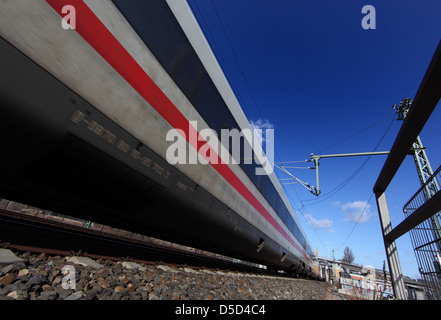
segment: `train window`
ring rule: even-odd
[[[241,163],[241,167],[245,172],[250,179],[252,180],[253,184],[258,185],[258,180],[260,176],[255,175],[255,166],[252,164],[247,164]]]
[[[218,137],[221,137],[221,131],[223,122],[229,122],[226,116],[224,111],[226,107],[221,97],[208,74],[206,72],[202,78],[200,83],[191,101],[194,106],[199,113],[204,119],[210,127],[216,131]]]
[[[258,188],[263,196],[264,194],[265,196],[266,183],[267,181],[266,176],[260,176],[262,177],[260,181],[260,183],[258,187]]]
[[[147,1],[143,0],[113,0],[113,2],[124,16],[165,69],[169,74],[173,74],[178,67],[182,59],[187,51],[191,46],[185,34],[165,1],[161,0],[151,0]]]
[[[191,100],[199,85],[202,78],[206,72],[201,63],[195,51],[190,47],[189,51],[183,56],[182,60],[174,72],[173,79],[178,86],[190,101]]]
[[[268,181],[266,189],[266,193],[265,193],[267,201],[268,201],[270,205],[274,208],[276,207],[276,199],[278,195],[274,186],[271,182],[272,181]],[[269,180],[269,177],[266,176],[267,180]]]
[[[278,210],[280,218],[284,221],[284,222],[289,221],[289,216],[286,208],[280,198],[278,198],[278,202],[279,202],[278,206],[279,210]]]
[[[279,198],[277,194],[276,197],[276,198],[274,202],[274,206],[273,208],[277,214],[282,220],[283,221],[284,221],[283,214],[282,210],[279,209],[280,201],[281,200],[280,197]]]

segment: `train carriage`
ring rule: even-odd
[[[179,243],[266,265],[272,268],[310,275],[314,273],[312,256],[306,236],[274,173],[256,174],[256,170],[269,161],[259,145],[245,137],[241,143],[252,150],[255,161],[234,163],[226,161],[221,155],[232,153],[231,146],[220,140],[223,130],[251,130],[250,125],[186,1],[164,0],[69,0],[17,0],[0,2],[0,132],[4,151],[0,158],[0,196],[13,200]],[[172,143],[165,137],[174,130],[180,132],[188,153],[184,162],[170,163],[166,157]],[[189,163],[189,153],[202,151],[201,145],[207,146],[217,163]],[[220,141],[204,138],[200,132],[210,128]],[[67,29],[62,17],[74,13],[75,21]]]

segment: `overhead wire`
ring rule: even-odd
[[[207,39],[211,47],[217,52],[216,57],[220,60],[219,62],[223,71],[225,72],[229,83],[238,99],[240,103],[243,107],[246,114],[248,118],[251,115],[243,98],[240,92],[237,88],[237,86],[231,73],[227,63],[225,61],[217,44],[213,35],[210,30],[206,21],[197,3],[198,2],[194,0],[189,2],[191,7],[196,8],[192,11],[197,11],[203,25],[203,29],[207,32],[208,36]]]
[[[243,68],[242,67],[237,55],[235,51],[229,36],[223,23],[219,12],[214,3],[213,0],[210,0],[219,21],[221,25],[222,29],[230,47],[241,74],[252,99],[257,110],[258,114],[263,121],[265,119],[261,111],[254,94],[248,81]],[[298,198],[302,204],[303,210],[299,209],[299,208],[284,185],[281,186],[285,190],[285,194],[290,198],[291,202],[297,209],[297,211],[301,213],[305,222],[305,224],[309,226],[308,219],[304,216],[306,211],[303,204],[299,196]],[[320,242],[324,245],[323,242],[318,235],[312,226],[311,228],[313,232]],[[277,163],[282,163],[280,156],[276,148],[275,152],[276,156],[280,162]],[[304,161],[293,161],[288,163],[301,162],[306,162]],[[285,162],[283,163],[287,163],[289,162]]]
[[[240,73],[243,78],[247,88],[254,103],[256,109],[261,119],[264,120],[264,118],[256,99],[252,89],[248,81],[243,68],[239,60],[226,29],[219,12],[213,0],[210,1],[218,20],[220,24],[224,35],[228,43],[232,53],[240,71]],[[207,32],[210,35],[211,41],[216,49],[219,57],[226,69],[233,87],[236,86],[232,76],[227,65],[224,60],[221,52],[219,49],[207,23],[200,10],[196,0],[191,1],[198,12],[201,18]],[[246,104],[239,91],[236,87],[235,94],[239,95],[240,99],[241,105],[246,108]],[[276,148],[275,153],[279,161],[281,161],[281,158]]]
[[[359,216],[357,220],[345,239],[340,245],[337,249],[338,250],[343,247],[343,246],[347,241],[350,237],[362,218],[366,211],[373,196],[372,192],[369,198]],[[387,128],[385,132],[378,143],[377,144],[373,151],[376,151],[387,134],[391,127],[395,119],[395,114],[391,122]],[[369,156],[351,177],[353,177],[351,179],[361,170],[370,158],[372,156]],[[347,181],[344,185],[345,185],[351,180]],[[317,204],[319,202],[317,202],[313,204]],[[330,197],[330,196],[329,196],[324,200]],[[325,201],[321,200],[320,202]],[[304,205],[307,206],[309,205]],[[333,195],[334,193],[331,196]]]
[[[329,144],[318,150],[313,152],[315,154],[320,154],[327,150],[328,150],[336,146],[345,141],[355,137],[356,136],[372,128],[390,118],[389,114],[387,116],[381,119],[371,123],[364,127],[354,132],[349,134],[342,138],[334,142]]]
[[[292,198],[291,195],[285,187],[284,186],[285,192],[292,204],[296,206],[297,212],[300,212],[304,220],[305,224],[306,225],[310,228],[315,236],[324,247],[326,247],[326,246],[314,227],[310,225],[310,219],[307,218],[306,215],[311,216],[306,210],[305,206],[304,206],[302,201],[295,188],[291,185],[302,206],[299,208],[295,202]]]
[[[369,203],[371,200],[373,196],[373,191],[370,196],[368,201],[367,201],[365,206],[358,218],[356,222],[351,230],[348,235],[342,243],[337,249],[338,250],[343,246],[352,234],[359,222],[360,222],[361,218],[364,214],[369,205]]]
[[[304,200],[305,202],[314,201],[313,203],[307,204],[304,206],[310,206],[324,201],[328,199],[344,188],[348,183],[354,179],[372,157],[372,155],[369,155],[365,161],[344,181],[339,185],[330,191],[324,194],[319,200],[315,199],[308,199]],[[395,113],[386,130],[377,144],[374,149],[373,152],[377,151],[381,143],[384,139],[391,127],[395,119]]]
[[[248,89],[259,114],[262,119],[264,118],[251,88],[235,51],[219,13],[213,1],[213,0],[210,1],[214,9],[222,28],[237,64],[238,65],[242,76]],[[332,194],[325,199],[319,201],[321,202],[327,199],[335,194],[343,188],[359,173],[369,160],[370,155],[367,160],[347,179],[339,186],[333,190]],[[323,151],[328,149],[355,135],[365,131],[385,120],[383,119],[365,127],[361,129],[349,137],[347,137],[331,145],[328,145],[320,150]],[[299,211],[302,215],[305,221],[305,222],[309,227],[309,222],[305,215],[306,211],[306,206],[313,205],[319,202],[312,203],[314,204],[305,205],[299,196],[295,188],[293,188],[299,199],[302,206]],[[374,150],[375,152],[383,140],[390,128],[393,122],[392,120],[386,131],[378,143]],[[315,235],[322,245],[325,246],[323,242],[313,227],[311,227]],[[361,214],[356,224],[353,228],[348,236],[345,241],[349,238],[359,221],[362,215]],[[282,186],[285,190],[288,196],[293,204],[295,203],[287,190]],[[280,157],[276,149],[276,155],[280,162]],[[293,163],[297,162],[296,160],[288,163]],[[299,162],[305,162],[303,161],[298,161]],[[365,209],[368,207],[366,205]],[[363,214],[365,210],[361,213]],[[295,205],[298,209],[297,205]]]
[[[301,213],[306,224],[309,226],[309,222],[305,215],[307,206],[311,206],[324,201],[328,199],[344,188],[348,183],[354,179],[367,163],[370,160],[371,156],[368,157],[353,174],[350,175],[345,181],[335,188],[324,195],[321,199],[310,204],[304,204],[304,202],[315,200],[317,199],[302,200],[294,187],[292,188],[300,201],[301,207],[297,206],[297,205],[284,185],[282,187],[293,205],[297,208],[297,211]],[[218,10],[213,0],[210,0],[211,4],[221,26],[226,39],[232,52],[241,74],[252,99],[260,117],[263,121],[264,118],[246,76],[243,68],[234,49]],[[382,122],[388,118],[389,116],[378,121],[374,122],[351,134],[337,141],[322,148],[314,153],[319,153],[327,150],[361,133],[366,131]],[[340,249],[350,237],[360,221],[363,215],[368,207],[374,193],[372,193],[364,208],[350,232],[341,245],[336,250]],[[224,65],[226,66],[228,75],[235,87],[235,83],[218,47],[202,15],[201,15],[207,30]],[[373,150],[375,153],[391,127],[395,117],[395,114],[385,132]],[[276,149],[276,155],[281,164],[305,162],[306,161],[294,161],[282,162],[279,154]],[[315,229],[311,227],[312,231],[323,246],[326,247],[323,241],[319,236]],[[238,94],[242,105],[246,108],[246,104],[239,91],[236,89],[236,94]],[[197,8],[200,13],[197,3],[195,3]]]
[[[364,208],[358,218],[356,222],[351,230],[348,235],[342,243],[337,249],[338,250],[343,246],[352,234],[355,229],[360,221],[365,212],[368,207],[371,200],[373,196],[373,192],[372,192]],[[385,137],[395,119],[395,113],[394,116],[386,131],[376,146],[375,150],[374,151],[378,148],[382,141]]]
[[[234,49],[230,38],[223,23],[219,12],[213,0],[210,0],[211,4],[217,17],[235,60],[239,68],[240,73],[242,76],[258,113],[261,119],[265,119],[262,113],[248,81],[243,68]],[[210,30],[207,23],[198,6],[196,1],[193,1],[194,5],[200,16],[207,32],[211,39],[210,43],[212,43],[217,52],[220,59],[226,70],[229,80],[233,87],[235,92],[238,96],[242,106],[244,107],[248,115],[250,114],[245,101],[236,86],[236,84],[226,62],[224,60],[220,50],[216,43],[215,39]],[[301,214],[306,223],[309,227],[309,222],[305,215],[305,214],[309,215],[306,211],[306,206],[312,205],[325,200],[339,191],[353,179],[364,166],[366,164],[370,157],[360,166],[360,168],[339,186],[327,194],[333,193],[326,198],[312,204],[306,205],[302,202],[310,200],[302,200],[293,186],[293,189],[302,205],[299,207],[291,196],[285,186],[281,185],[291,202]],[[385,120],[383,119],[359,130],[355,133],[319,150],[322,151],[326,150],[346,140],[355,135],[365,131],[383,121]],[[277,150],[275,150],[276,156],[280,162],[276,163],[294,163],[305,162],[305,160],[301,161],[294,161],[282,162],[279,154]],[[325,246],[324,242],[319,236],[314,228],[311,227],[312,231],[323,246]],[[376,148],[380,144],[390,127],[391,123]],[[347,238],[349,238],[350,235],[355,228],[355,225],[353,229]]]
[[[304,202],[309,200],[302,200],[298,194],[294,187],[292,188],[295,192],[301,203],[301,208],[298,208],[299,211],[303,216],[306,222],[307,220],[303,212],[306,212],[306,207],[317,204],[317,203],[325,201],[339,191],[351,181],[361,170],[366,164],[369,160],[371,156],[369,156],[355,172],[347,179],[343,183],[333,190],[334,191],[331,195],[331,192],[326,194],[330,195],[324,198],[311,204],[304,204]],[[336,250],[339,250],[347,241],[350,237],[357,226],[368,207],[373,195],[372,192],[365,206],[351,230],[345,239]],[[395,114],[392,120],[387,128],[385,132],[373,150],[376,151],[387,134],[391,127],[395,118]],[[319,236],[315,231],[314,228],[311,228],[319,241],[325,248],[325,245]]]
[[[213,7],[224,34],[238,66],[241,74],[247,87],[249,92],[250,92],[251,97],[262,120],[264,120],[264,118],[261,111],[259,107],[256,99],[251,88],[244,71],[235,51],[229,36],[227,32],[218,10],[213,0],[211,0],[211,3]]]

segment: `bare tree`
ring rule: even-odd
[[[346,246],[344,250],[344,255],[342,259],[342,261],[349,262],[347,263],[351,263],[353,262],[355,258],[353,253],[351,249],[347,246]]]

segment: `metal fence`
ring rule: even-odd
[[[428,299],[441,300],[441,224],[440,211],[410,231],[410,236],[415,253],[420,273],[425,283],[426,291],[426,295]],[[440,191],[441,171],[441,165],[430,177],[407,203],[404,205],[403,210],[406,217],[410,215],[421,206],[436,193]]]

